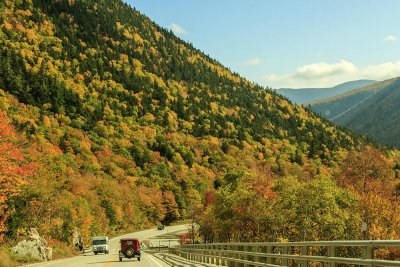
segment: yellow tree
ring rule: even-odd
[[[362,228],[363,234],[363,238],[373,238],[371,230],[382,228],[377,225],[379,222],[373,219],[379,209],[378,207],[380,202],[389,200],[394,191],[394,186],[390,186],[393,182],[394,177],[389,160],[378,150],[369,146],[359,151],[350,151],[345,159],[340,166],[340,170],[336,175],[339,184],[343,187],[348,187],[359,194],[361,198],[360,207],[360,212],[363,216],[363,224]],[[374,237],[376,238],[377,231],[374,230]],[[377,202],[377,198],[383,200]],[[386,213],[391,211],[389,210],[385,210]],[[390,209],[387,205],[386,207]]]

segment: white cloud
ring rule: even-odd
[[[181,35],[186,33],[186,30],[181,26],[175,23],[171,23],[168,27],[175,35]]]
[[[343,60],[342,60],[337,63],[330,64],[322,62],[308,65],[300,66],[297,70],[294,76],[301,79],[316,79],[325,77],[330,76],[340,75],[348,73],[352,73],[356,71],[356,67],[353,63]]]
[[[244,65],[249,66],[257,66],[261,64],[263,62],[258,58],[252,58],[250,59],[245,62],[244,61]]]
[[[314,87],[316,88],[323,87],[321,88],[334,86],[344,82],[361,79],[366,79],[383,80],[395,77],[400,76],[400,61],[390,62],[363,67],[359,67],[349,61],[341,60],[339,62],[330,64],[323,62],[306,65],[298,67],[294,73],[281,75],[277,74],[268,74],[261,77],[261,81],[266,85],[271,86],[274,88],[309,88]]]
[[[385,37],[384,40],[386,42],[393,42],[397,40],[397,37],[393,35],[389,35]]]
[[[376,65],[370,65],[364,68],[361,72],[361,77],[378,80],[383,80],[400,76],[400,61],[395,61],[397,62],[388,62]]]

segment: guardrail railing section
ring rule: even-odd
[[[367,240],[363,241],[323,241],[301,242],[293,242],[243,243],[224,243],[196,244],[186,245],[170,248],[170,252],[186,259],[212,265],[235,267],[256,267],[260,266],[267,267],[287,266],[294,267],[336,267],[381,266],[400,267],[400,240]]]

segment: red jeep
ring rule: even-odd
[[[119,251],[119,261],[122,261],[122,257],[131,258],[137,257],[138,261],[140,261],[140,254],[141,256],[140,247],[140,243],[138,239],[132,238],[123,238],[120,240],[120,244],[121,248]]]

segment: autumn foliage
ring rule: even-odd
[[[200,232],[206,241],[241,241],[355,239],[360,238],[359,227],[363,219],[369,220],[368,237],[373,238],[399,238],[399,217],[396,212],[399,199],[399,164],[398,151],[375,148],[365,140],[337,127],[302,107],[294,105],[271,90],[249,82],[154,23],[119,0],[75,1],[4,0],[0,4],[0,238],[16,239],[30,227],[35,227],[48,238],[69,242],[74,228],[78,228],[87,240],[93,235],[127,232],[190,217],[200,225]]]
[[[27,144],[22,135],[16,133],[12,125],[11,126],[8,119],[0,109],[0,242],[4,239],[4,234],[8,229],[6,222],[14,212],[13,207],[10,207],[9,202],[12,199],[18,197],[21,193],[21,189],[35,173],[37,168],[36,164],[27,160],[27,155],[29,152],[25,147]]]

